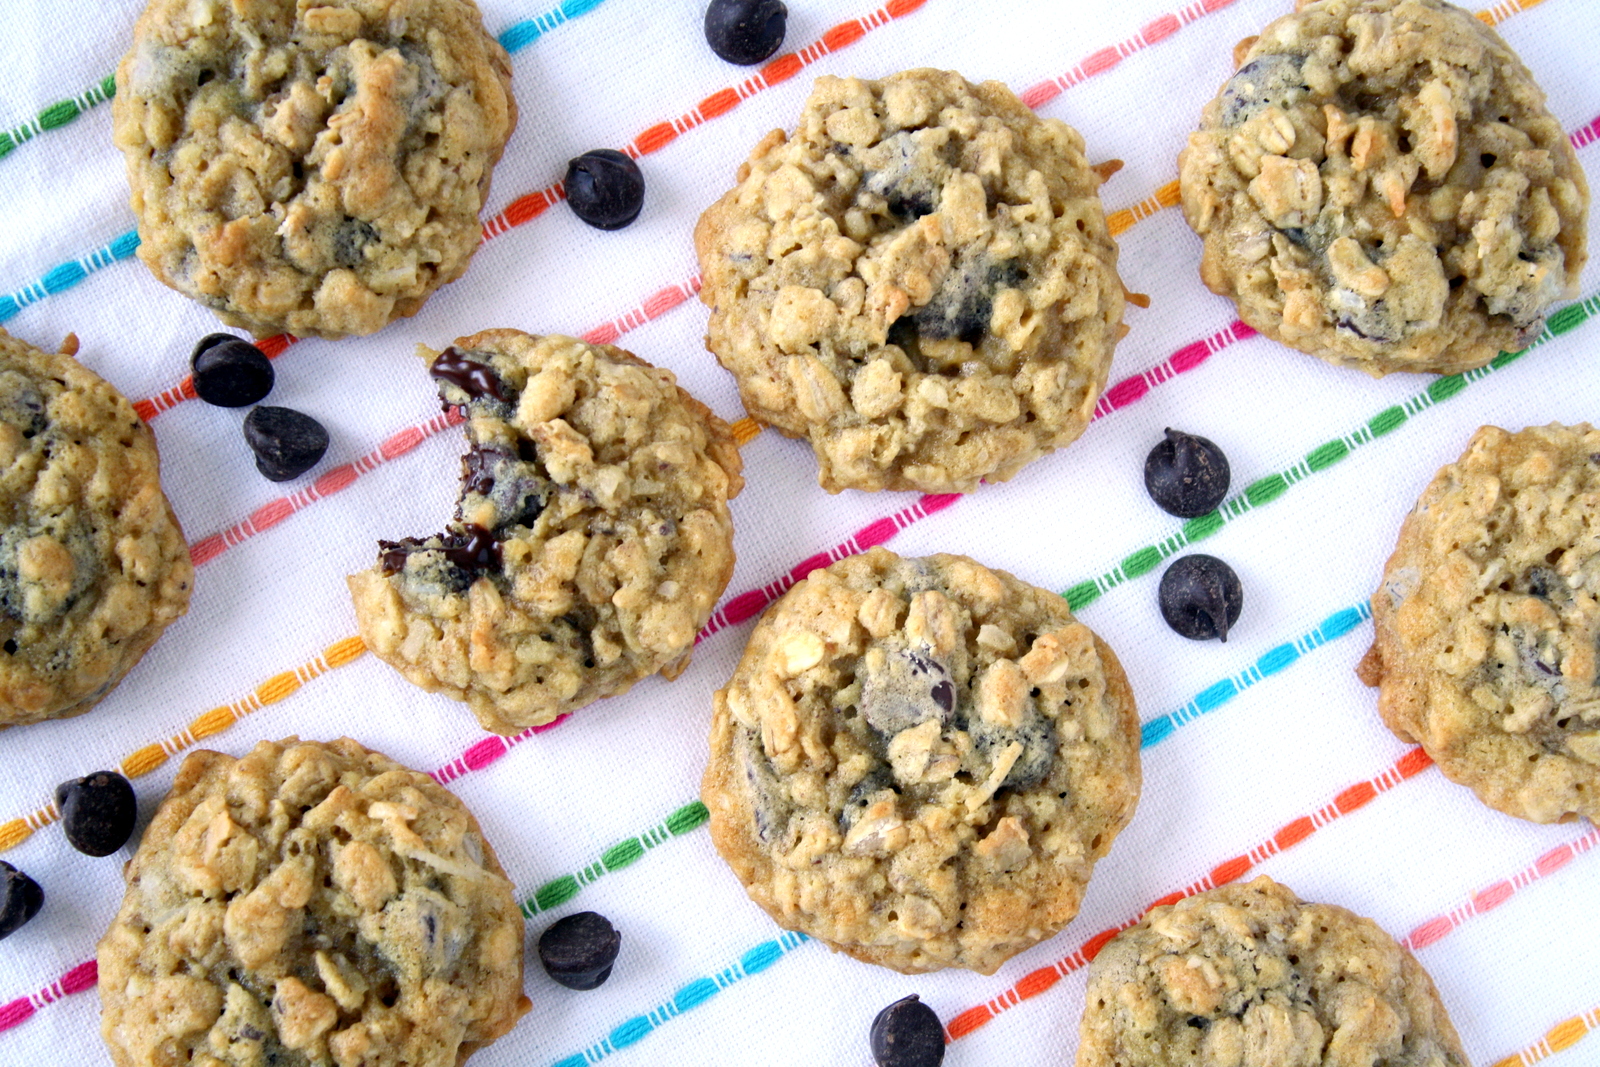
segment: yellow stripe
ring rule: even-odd
[[[1582,1016],[1568,1019],[1556,1024],[1537,1042],[1520,1052],[1497,1061],[1491,1067],[1527,1067],[1554,1054],[1570,1048],[1600,1025],[1600,1009],[1594,1009]]]
[[[1527,10],[1545,1],[1543,0],[1504,0],[1490,8],[1477,13],[1477,17],[1488,25],[1493,26],[1516,14]]]
[[[752,418],[746,417],[738,420],[730,427],[737,445],[742,447],[761,432],[762,426]]]
[[[214,708],[198,716],[180,733],[165,741],[144,746],[127,756],[120,764],[122,773],[130,778],[144,776],[164,764],[170,757],[197,743],[199,739],[221,733],[249,714],[267,705],[287,698],[309,681],[333,669],[344,666],[360,658],[368,649],[358,635],[336,641],[308,663],[296,669],[274,675],[233,704]],[[56,821],[59,816],[53,804],[29,816],[0,823],[0,852],[13,848],[28,838],[37,829]]]

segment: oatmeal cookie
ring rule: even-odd
[[[381,543],[377,567],[348,578],[361,634],[370,649],[416,685],[466,701],[487,730],[509,735],[628,688],[654,672],[674,679],[688,663],[695,638],[731,575],[734,561],[728,501],[742,489],[740,457],[728,426],[680,387],[672,374],[617,348],[556,335],[538,337],[512,330],[490,330],[459,339],[441,354],[423,349],[445,405],[464,408],[468,441],[457,513],[442,535]]]
[[[1319,0],[1271,23],[1243,52],[1238,70],[1206,109],[1180,158],[1182,206],[1190,225],[1205,240],[1200,277],[1214,292],[1234,298],[1243,321],[1276,340],[1334,363],[1379,376],[1396,371],[1453,373],[1485,364],[1503,350],[1520,350],[1539,334],[1551,302],[1574,293],[1586,255],[1587,186],[1574,152],[1533,78],[1496,32],[1470,13],[1440,0]]]
[[[1459,1039],[1429,976],[1411,954],[1371,921],[1337,906],[1299,901],[1292,891],[1263,876],[1248,884],[1223,886],[1150,911],[1142,920],[1107,943],[1090,966],[1076,1067],[1178,1067],[1182,1065],[1272,1065],[1276,1067],[1316,1067],[1360,1064],[1375,1067],[1469,1067]]]
[[[60,353],[45,353],[0,330],[0,727],[78,715],[99,702],[138,661],[170,624],[187,610],[194,575],[188,547],[159,482],[159,460],[153,435],[119,391],[73,359],[78,341],[70,336]]]
[[[844,488],[971,492],[981,479],[1006,480],[1032,460],[1075,439],[1089,422],[1122,327],[1124,294],[1097,192],[1101,177],[1087,165],[1080,135],[1061,121],[1040,119],[999,82],[971,85],[954,73],[916,69],[878,81],[820,77],[792,136],[772,132],[738,170],[737,186],[703,214],[694,235],[705,283],[699,296],[712,308],[707,346],[735,376],[749,414],[793,437],[808,437],[818,457],[820,485],[832,493]]]
[[[906,559],[879,548],[812,573],[763,615],[728,686],[715,695],[710,759],[701,788],[715,845],[754,900],[781,925],[810,934],[859,959],[909,973],[959,966],[987,974],[1018,952],[1054,934],[1075,916],[1092,869],[1133,814],[1140,786],[1140,729],[1131,689],[1115,656],[1055,595],[956,555]]]
[[[1566,821],[1581,815],[1600,821],[1600,682],[1597,678],[1597,648],[1600,644],[1600,431],[1584,425],[1535,427],[1514,433],[1486,425],[1475,434],[1461,459],[1441,469],[1402,524],[1398,542],[1372,600],[1376,641],[1362,664],[1362,679],[1380,687],[1379,709],[1388,727],[1404,740],[1420,743],[1449,779],[1471,787],[1483,802],[1502,812],[1538,822]]]
[[[115,142],[125,153],[142,259],[162,282],[211,308],[223,321],[263,336],[281,331],[332,338],[373,332],[395,318],[415,314],[435,288],[460,276],[481,239],[477,215],[487,196],[490,175],[517,120],[508,56],[485,30],[474,0],[236,0],[232,3],[152,0],[134,29],[134,45],[118,67],[113,105]]]
[[[188,756],[125,872],[128,892],[98,951],[103,1036],[118,1067],[257,1067],[273,1063],[287,1067],[453,1067],[509,1030],[531,1004],[522,993],[523,921],[510,883],[470,811],[434,781],[348,739],[325,743],[262,742],[241,759],[203,750]]]

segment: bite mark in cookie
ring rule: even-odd
[[[461,339],[441,353],[426,353],[444,405],[465,412],[468,444],[456,513],[442,533],[380,542],[377,567],[349,578],[362,636],[373,651],[417,685],[467,701],[486,729],[508,735],[627,689],[651,673],[675,677],[687,663],[695,638],[732,573],[733,552],[728,500],[742,488],[739,455],[728,426],[676,385],[674,376],[622,350],[555,335],[536,337],[512,330],[491,330]]]

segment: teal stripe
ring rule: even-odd
[[[128,231],[81,259],[58,265],[48,271],[37,281],[13,293],[0,296],[0,323],[7,321],[18,313],[22,308],[77,285],[90,274],[131,256],[139,244],[137,231]]]
[[[604,0],[567,0],[560,6],[533,19],[518,22],[500,34],[498,40],[508,53],[514,53],[566,22],[589,12],[600,6]]]
[[[1521,358],[1527,352],[1593,318],[1600,310],[1600,293],[1551,314],[1542,333],[1522,352],[1502,353],[1485,366],[1459,374],[1438,378],[1403,404],[1384,409],[1344,436],[1318,445],[1288,469],[1259,478],[1207,515],[1189,520],[1180,529],[1153,545],[1148,545],[1124,556],[1114,568],[1096,578],[1075,583],[1061,594],[1076,612],[1131,579],[1155,571],[1161,563],[1198,541],[1211,536],[1228,523],[1285,495],[1291,488],[1316,473],[1331,468],[1360,447],[1396,429],[1420,413],[1459,394],[1477,382]]]
[[[1218,682],[1204,689],[1180,709],[1159,716],[1144,723],[1141,729],[1141,748],[1149,748],[1168,738],[1180,727],[1214,710],[1263,679],[1284,670],[1308,653],[1351,631],[1371,617],[1370,608],[1364,603],[1328,615],[1317,627],[1293,641],[1276,646],[1257,658],[1255,662],[1237,675]]]
[[[605,1038],[585,1050],[554,1062],[550,1067],[586,1067],[603,1059],[618,1050],[635,1044],[672,1019],[704,1003],[720,992],[737,982],[768,969],[785,955],[810,939],[806,935],[790,931],[774,940],[761,943],[742,954],[737,962],[711,977],[699,977],[682,986],[673,996],[645,1014],[637,1015],[614,1027]]]

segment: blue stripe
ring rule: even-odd
[[[1323,644],[1348,633],[1370,617],[1370,609],[1364,603],[1331,614],[1310,632],[1295,641],[1276,646],[1258,658],[1255,664],[1234,677],[1217,682],[1203,690],[1180,709],[1152,718],[1141,726],[1141,748],[1149,748],[1168,738],[1181,726],[1213,710],[1264,678],[1280,672]]]
[[[24,306],[77,285],[92,273],[132,254],[139,244],[137,231],[128,231],[101,248],[78,260],[60,264],[50,270],[39,280],[9,295],[0,296],[0,323],[10,320]]]
[[[736,965],[720,971],[717,980],[706,977],[697,978],[679,989],[671,1000],[658,1006],[647,1015],[636,1016],[615,1027],[604,1040],[580,1054],[572,1055],[555,1062],[551,1067],[585,1067],[641,1040],[667,1021],[711,998],[723,988],[769,967],[788,952],[809,940],[806,935],[787,931],[778,939],[765,942],[745,952]]]
[[[605,0],[568,0],[561,6],[535,18],[516,23],[500,34],[498,40],[508,53],[515,53],[565,22],[585,14],[599,6]]]

